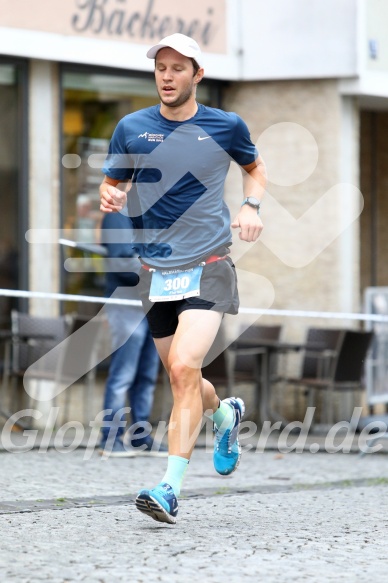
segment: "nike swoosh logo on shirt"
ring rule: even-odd
[[[208,136],[204,137],[198,136],[198,140],[200,141],[205,140],[210,138],[212,136]]]

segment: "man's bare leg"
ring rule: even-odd
[[[169,443],[169,454],[190,459],[191,454],[200,430],[203,412],[210,409],[214,412],[220,403],[214,388],[209,382],[202,379],[201,368],[204,359],[214,341],[222,319],[222,313],[205,310],[186,310],[180,315],[178,327],[174,336],[155,340],[156,347],[169,376],[173,395],[173,404],[168,435]]]
[[[173,336],[154,340],[162,361],[169,375],[173,396],[173,405],[168,432],[169,454],[167,471],[160,484],[151,490],[142,490],[135,501],[138,509],[156,520],[172,523],[176,522],[175,518],[178,511],[177,499],[187,466],[200,431],[204,411],[211,411],[217,427],[223,424],[224,419],[230,419],[222,435],[219,430],[215,450],[215,468],[220,473],[231,473],[237,465],[240,453],[231,453],[228,435],[237,423],[237,428],[243,412],[240,405],[221,403],[212,384],[201,376],[201,368],[205,357],[213,343],[222,320],[222,313],[203,310],[186,310],[179,317],[179,322],[176,332]],[[225,435],[227,447],[218,447],[225,441],[219,438]],[[235,455],[236,459],[232,461],[233,469],[231,469],[230,455]],[[225,472],[225,458],[229,466]]]

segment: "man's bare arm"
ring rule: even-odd
[[[260,156],[253,163],[242,167],[243,171],[243,183],[244,199],[247,197],[253,197],[260,201],[262,200],[264,193],[267,180],[266,168],[264,162]],[[257,210],[246,204],[241,207],[239,212],[234,220],[231,224],[232,228],[241,228],[239,235],[240,239],[249,242],[253,242],[257,240],[263,228],[263,223],[258,215]]]
[[[265,190],[267,182],[267,173],[265,164],[260,155],[254,163],[242,167],[243,171],[243,179],[244,197],[248,197],[251,196],[260,200],[262,200]]]

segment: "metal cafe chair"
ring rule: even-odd
[[[92,317],[73,313],[66,338],[42,358],[27,369],[25,376],[25,381],[52,381],[55,385],[53,402],[55,406],[58,394],[63,394],[62,420],[66,421],[70,420],[70,405],[71,399],[74,394],[74,386],[79,383],[82,387],[83,407],[83,416],[85,420],[90,415],[93,391],[95,384],[97,365],[99,361],[99,351],[101,339],[106,319],[100,316]],[[51,367],[54,361],[55,366]]]
[[[300,400],[301,388],[304,394],[310,395],[304,383],[304,379],[314,379],[326,377],[334,359],[337,355],[343,339],[344,330],[340,329],[316,327],[310,327],[307,331],[305,342],[306,347],[303,352],[300,376],[284,376],[279,379],[282,393],[287,385],[293,388],[294,392],[294,407],[296,413],[300,408]],[[309,403],[312,407],[314,395],[311,390]],[[312,349],[311,346],[317,346],[319,349]]]
[[[373,332],[355,330],[309,329],[308,339],[317,343],[325,343],[325,347],[315,351],[306,351],[303,362],[301,376],[297,378],[286,378],[286,384],[301,387],[307,392],[308,400],[308,406],[314,407],[317,392],[322,391],[326,397],[323,401],[321,420],[326,422],[330,427],[333,423],[334,392],[359,391],[363,388],[363,376],[365,360],[373,337]]]
[[[27,387],[34,381],[34,389],[29,391],[31,401],[45,397],[41,391],[45,381],[53,385],[53,406],[57,404],[57,396],[64,390],[62,416],[67,421],[69,417],[70,401],[73,393],[72,386],[77,382],[81,383],[83,391],[83,402],[84,418],[90,411],[91,399],[98,361],[98,351],[104,320],[103,318],[90,318],[77,314],[50,319],[25,315],[16,312],[13,316],[14,322],[8,349],[6,353],[3,380],[3,396],[9,385],[9,379],[22,380]]]
[[[12,410],[16,409],[19,397],[18,386],[29,366],[49,351],[66,337],[68,322],[67,317],[38,317],[12,309],[11,314],[11,328],[5,339],[2,385],[2,398],[9,397],[9,406]],[[11,415],[4,411],[4,406],[2,406],[2,413],[5,418]]]

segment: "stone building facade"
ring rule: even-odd
[[[91,195],[91,205],[96,203],[97,175],[85,175],[85,164],[72,168],[63,162],[68,154],[82,157],[104,150],[114,125],[123,114],[158,101],[153,86],[152,64],[145,56],[146,49],[157,37],[179,30],[196,37],[204,49],[206,78],[198,99],[242,115],[270,170],[268,192],[261,208],[265,229],[259,242],[247,248],[236,239],[235,250],[243,307],[348,313],[362,310],[364,290],[371,286],[388,286],[387,198],[388,56],[388,7],[379,0],[276,0],[261,0],[148,0],[140,5],[133,0],[68,0],[20,0],[20,11],[15,11],[12,0],[0,0],[0,200],[8,219],[1,218],[0,259],[6,267],[13,256],[12,269],[4,268],[1,286],[40,292],[65,292],[100,295],[101,272],[85,277],[64,270],[65,251],[57,242],[74,223],[82,197]],[[262,322],[282,322],[286,339],[303,339],[307,326],[329,321],[266,315]],[[242,196],[240,170],[232,165],[225,195],[233,213],[237,211]],[[28,309],[34,314],[53,315],[66,308],[66,302],[31,298]],[[2,326],[6,325],[12,302],[0,299]]]

